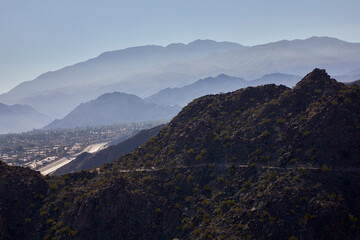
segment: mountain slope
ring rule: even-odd
[[[172,105],[177,105],[184,106],[196,98],[209,94],[214,94],[222,92],[227,92],[234,91],[238,89],[250,86],[255,86],[273,83],[278,84],[283,84],[289,86],[294,86],[300,79],[300,77],[292,75],[286,74],[275,73],[265,75],[258,79],[250,81],[247,81],[241,78],[232,77],[222,74],[215,77],[211,77],[199,80],[192,84],[179,88],[167,88],[162,90],[155,94],[144,99],[145,101],[165,106]]]
[[[52,72],[45,73],[34,80],[22,83],[7,93],[0,95],[0,102],[8,104],[28,104],[52,117],[61,118],[82,102],[86,102],[106,92],[115,91],[125,92],[144,97],[149,96],[167,87],[177,87],[192,83],[196,80],[210,76],[216,76],[222,73],[231,76],[240,76],[246,79],[255,79],[269,73],[279,72],[299,75],[303,75],[315,67],[327,68],[333,76],[342,75],[360,67],[360,43],[348,43],[337,39],[325,37],[313,37],[305,40],[282,41],[250,47],[245,47],[235,43],[217,42],[206,40],[198,40],[188,44],[171,44],[167,47],[153,46],[144,46],[103,53],[96,58]]]
[[[156,104],[147,103],[140,98],[134,95],[116,92],[102,95],[96,99],[86,103],[81,104],[71,112],[64,118],[59,120],[55,120],[43,129],[70,128],[103,125],[108,125],[121,123],[140,122],[163,120],[171,119],[180,110],[178,106],[170,107],[163,107],[155,105]]]
[[[344,84],[339,83],[329,77],[324,71],[316,69],[296,85],[292,90],[284,86],[267,85],[260,87],[242,89],[232,93],[215,96],[206,96],[196,100],[183,109],[169,126],[168,135],[174,137],[174,141],[167,142],[164,146],[160,145],[161,150],[172,144],[179,151],[191,142],[195,141],[197,137],[203,140],[202,147],[207,148],[212,152],[206,153],[215,161],[225,161],[231,156],[239,160],[243,158],[245,164],[260,160],[259,157],[263,155],[273,164],[280,166],[288,162],[291,158],[298,158],[310,161],[311,157],[316,155],[316,150],[309,151],[313,147],[321,151],[323,155],[328,154],[332,156],[321,158],[317,156],[315,161],[320,167],[323,162],[335,161],[331,164],[350,165],[357,163],[358,148],[354,144],[358,131],[354,129],[359,125],[359,120],[354,116],[360,112],[356,97],[360,89],[346,88]],[[187,132],[191,129],[197,129],[196,134],[181,134],[175,129],[181,129],[181,132]],[[341,136],[337,139],[325,138],[326,135]],[[261,155],[257,156],[254,151],[260,149]],[[343,145],[343,155],[338,155]],[[324,124],[329,130],[323,132]],[[277,152],[273,149],[276,143]],[[311,134],[310,140],[305,140]],[[217,160],[217,155],[223,156]],[[302,149],[299,153],[297,148]],[[323,146],[318,145],[325,142]],[[350,130],[350,126],[355,128]],[[266,144],[270,142],[274,144]]]
[[[17,133],[31,130],[35,128],[42,128],[45,124],[49,123],[50,119],[45,115],[36,111],[36,110],[31,107],[27,105],[20,105],[18,104],[10,106],[0,103],[0,134],[13,133]]]
[[[348,87],[330,78],[324,70],[315,69],[291,89],[284,86],[268,85],[243,89],[231,93],[205,96],[190,103],[157,135],[139,148],[97,171],[83,172],[44,179],[49,186],[43,200],[34,202],[36,211],[26,213],[26,227],[40,230],[35,232],[42,238],[77,239],[280,239],[357,239],[360,235],[360,226],[358,220],[360,216],[360,157],[360,88],[356,86]],[[19,212],[19,219],[24,218],[19,207],[30,205],[32,199],[20,198],[19,203],[12,208],[14,213]],[[14,232],[5,231],[13,224],[3,221],[2,227],[9,238],[14,238]],[[11,199],[15,198],[15,193],[8,188],[0,193]],[[15,236],[27,236],[26,228],[21,224]],[[15,169],[7,167],[7,173],[0,180],[3,187],[4,181]],[[9,206],[10,202],[5,202],[4,206]]]
[[[85,152],[78,156],[74,160],[62,167],[57,170],[52,174],[57,175],[63,175],[61,174],[76,172],[82,170],[89,170],[95,167],[99,167],[105,163],[111,162],[120,157],[120,155],[129,153],[141,145],[149,139],[159,133],[160,130],[166,126],[164,125],[160,125],[150,129],[146,129],[141,131],[135,135],[115,145],[106,148],[95,153],[89,153]]]
[[[185,71],[184,67],[180,67],[180,69],[170,69],[167,65],[172,65],[178,68],[182,62],[190,62],[196,59],[231,50],[243,48],[243,46],[234,43],[222,42],[217,42],[209,40],[199,40],[186,44],[171,44],[166,47],[152,45],[135,47],[102,53],[98,57],[54,71],[45,73],[33,80],[24,82],[5,94],[0,95],[0,101],[7,103],[26,103],[31,105],[43,112],[47,112],[50,116],[59,118],[64,116],[82,102],[88,101],[95,97],[110,91],[118,91],[131,93],[142,96],[153,93],[165,87],[186,83],[203,75],[196,71]]]
[[[360,79],[360,74],[356,74],[358,75],[344,75],[336,76],[335,78],[339,81],[344,82],[345,84],[350,82],[355,81],[359,79]]]
[[[243,79],[229,76],[222,74],[215,77],[211,77],[199,80],[192,84],[179,88],[168,88],[164,89],[157,93],[144,99],[145,101],[161,105],[177,105],[184,106],[196,98],[204,95],[217,93],[222,92],[227,92],[235,90],[247,86],[247,81]]]
[[[347,43],[338,39],[326,37],[314,37],[304,40],[282,41],[256,46],[249,48],[231,51],[223,54],[215,59],[207,59],[207,64],[213,64],[213,60],[217,62],[220,68],[224,67],[232,71],[224,71],[224,73],[236,76],[242,76],[246,78],[256,78],[262,75],[274,72],[288,73],[298,75],[302,75],[317,66],[325,68],[333,75],[339,75],[350,71],[359,66],[358,61],[355,56],[359,54],[360,50],[359,48],[360,44],[356,43]]]
[[[358,81],[349,82],[345,83],[348,85],[353,86],[353,85],[358,86],[360,87],[360,80],[356,80]]]
[[[268,84],[284,85],[289,87],[293,87],[302,79],[300,78],[302,77],[289,74],[275,73],[271,73],[273,74],[267,74],[257,79],[250,81],[249,82],[249,86],[256,86]]]
[[[13,167],[8,166],[2,162],[0,162],[0,173],[2,174],[2,178],[0,181],[0,234],[2,239],[39,239],[42,233],[36,229],[35,225],[28,225],[31,221],[30,216],[35,216],[39,217],[38,209],[43,205],[43,201],[41,197],[46,196],[48,186],[41,174],[27,168]],[[28,201],[29,205],[23,205],[24,201]],[[40,226],[37,223],[36,226]]]

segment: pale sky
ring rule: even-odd
[[[218,41],[230,41],[249,46],[282,40],[304,39],[314,36],[325,36],[334,37],[351,42],[360,42],[360,0],[354,0],[169,0],[30,0],[0,0],[0,93],[6,92],[23,81],[32,80],[42,73],[54,70],[95,57],[105,51],[116,50],[134,46],[155,44],[165,46],[171,43],[178,42],[187,43],[197,39],[210,39]]]

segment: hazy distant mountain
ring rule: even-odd
[[[102,95],[96,99],[86,103],[82,103],[62,119],[53,121],[43,129],[71,128],[102,125],[108,125],[122,123],[140,122],[162,120],[169,120],[179,112],[180,108],[179,106],[167,107],[159,106],[155,104],[146,102],[142,99],[134,95],[124,93],[115,92]]]
[[[201,79],[192,84],[179,88],[168,88],[164,89],[157,93],[145,99],[145,101],[162,105],[176,105],[184,106],[194,99],[204,95],[217,93],[222,92],[226,92],[233,91],[240,88],[246,87],[249,83],[247,81],[241,78],[227,76],[227,75],[222,74],[215,77],[210,77],[203,79]]]
[[[297,40],[289,41],[285,40],[273,43],[255,46],[241,51],[237,50],[227,54],[216,60],[225,63],[229,68],[234,68],[232,75],[241,76],[249,78],[252,74],[255,78],[268,73],[275,72],[289,73],[296,75],[302,75],[314,67],[318,66],[327,68],[331,75],[338,75],[346,73],[360,67],[359,63],[360,43],[349,43],[335,38],[323,37],[312,37],[305,40]]]
[[[215,77],[210,77],[203,79],[201,79],[192,84],[179,88],[168,88],[164,89],[153,95],[145,99],[145,101],[165,106],[178,104],[176,105],[184,106],[196,98],[209,94],[216,94],[222,92],[227,92],[234,91],[238,89],[243,88],[250,86],[255,86],[273,83],[278,84],[282,84],[291,87],[295,85],[301,78],[300,76],[285,74],[276,73],[265,75],[258,79],[250,81],[247,81],[241,78],[233,77],[222,74]]]
[[[118,91],[132,93],[143,96],[152,94],[164,88],[186,84],[194,80],[207,75],[206,70],[202,75],[198,69],[191,70],[187,67],[181,67],[183,63],[189,63],[201,58],[231,50],[245,48],[239,44],[224,42],[217,42],[209,40],[197,40],[187,45],[183,44],[171,44],[167,47],[155,46],[151,45],[147,46],[134,47],[116,51],[106,52],[95,58],[55,71],[43,74],[34,80],[25,82],[19,85],[6,94],[0,95],[0,101],[12,103],[20,103],[25,102],[50,115],[58,118],[64,116],[82,102],[88,101],[110,91]]]
[[[7,93],[0,96],[0,101],[8,104],[25,103],[53,117],[61,118],[82,102],[88,101],[110,91],[120,91],[135,94],[141,97],[149,96],[167,87],[181,87],[192,83],[196,80],[210,76],[216,76],[222,73],[232,76],[240,76],[246,79],[255,79],[269,73],[278,72],[297,75],[302,75],[316,67],[326,68],[332,76],[345,75],[360,68],[360,44],[345,42],[334,38],[324,37],[313,37],[305,40],[282,41],[250,47],[245,47],[239,44],[224,42],[217,42],[209,40],[198,40],[188,44],[171,44],[167,47],[153,46],[135,47],[117,51],[107,52],[93,59],[52,72],[45,73],[34,80],[22,83]]]
[[[18,104],[10,106],[0,103],[0,134],[11,133],[17,133],[31,130],[35,128],[40,128],[49,123],[50,120],[48,116],[38,112],[30,106],[26,105],[20,105]]]
[[[360,74],[356,74],[352,75],[348,74],[350,75],[343,75],[335,76],[334,78],[341,82],[347,83],[348,82],[357,81],[355,80],[360,79]]]
[[[354,69],[351,71],[345,74],[348,75],[360,75],[360,67],[359,67],[355,69]]]
[[[58,169],[52,174],[57,175],[91,169],[95,167],[99,167],[105,163],[111,162],[119,158],[121,154],[125,154],[129,153],[144,143],[150,138],[158,134],[160,130],[167,125],[163,124],[158,126],[157,126],[150,129],[146,129],[141,131],[135,135],[115,145],[106,148],[95,153],[89,153],[85,152],[76,157],[73,161]]]
[[[286,86],[291,87],[295,86],[297,82],[301,81],[301,77],[299,76],[289,74],[277,73],[273,73],[271,74],[267,74],[257,79],[250,81],[249,82],[249,86],[256,86],[268,84],[275,84],[279,85],[282,84]]]
[[[344,83],[347,85],[354,86],[359,86],[360,88],[360,78],[359,80],[351,82]]]

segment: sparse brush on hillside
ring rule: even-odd
[[[346,86],[330,78],[324,70],[315,69],[292,89],[283,86],[269,85],[248,88],[225,94],[209,95],[195,100],[183,109],[160,133],[132,152],[98,169],[55,177],[42,177],[31,170],[2,166],[0,231],[4,239],[152,239],[354,239],[360,238],[360,167],[360,88],[356,86]],[[20,197],[14,186],[27,191],[41,191],[41,198]],[[22,211],[24,206],[32,206],[31,211]]]

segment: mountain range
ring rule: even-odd
[[[224,74],[221,74],[216,77],[210,77],[196,81],[196,82],[185,86],[180,88],[167,88],[162,90],[155,94],[144,99],[145,101],[165,106],[172,105],[186,106],[190,102],[195,99],[202,96],[210,94],[214,94],[222,92],[228,92],[236,90],[242,88],[250,86],[255,86],[267,84],[272,83],[279,84],[283,84],[291,87],[295,85],[302,77],[286,74],[275,73],[265,75],[258,79],[250,81],[241,78],[228,76]]]
[[[124,93],[115,92],[111,93],[107,93],[102,95],[96,99],[86,103],[82,103],[62,119],[55,120],[43,128],[46,130],[51,129],[85,127],[91,126],[110,125],[124,123],[144,122],[155,121],[168,121],[180,111],[180,106],[170,106],[166,107],[146,102],[142,99],[134,95]]]
[[[276,72],[297,75],[303,75],[315,67],[320,67],[328,69],[332,76],[340,75],[348,81],[357,80],[352,77],[359,68],[360,64],[360,44],[345,42],[334,38],[324,37],[313,37],[305,40],[282,41],[249,47],[227,42],[217,42],[209,40],[199,40],[186,44],[171,44],[165,47],[157,46],[142,46],[104,53],[95,58],[55,71],[46,73],[31,81],[24,82],[7,93],[0,95],[0,102],[7,104],[28,104],[53,118],[62,118],[82,102],[88,101],[108,92],[118,91],[137,95],[144,98],[154,94],[162,89],[180,87],[190,84],[199,79],[222,74],[233,76],[240,76],[246,79],[256,79],[263,75]]]
[[[209,94],[215,94],[221,92],[228,92],[249,86],[255,86],[273,82],[290,86],[294,86],[300,77],[292,75],[276,73],[277,74],[269,74],[252,81],[247,81],[243,79],[222,74],[215,77],[211,77],[199,80],[192,84],[179,88],[167,88],[143,100],[135,95],[117,92],[104,94],[98,98],[87,103],[81,104],[62,119],[56,120],[43,128],[45,129],[70,128],[104,125],[108,125],[120,123],[156,121],[159,120],[169,120],[177,114],[181,110],[180,106],[183,107],[196,98]]]
[[[6,239],[209,239],[357,239],[360,235],[360,174],[360,88],[356,86],[347,86],[331,78],[324,70],[314,69],[291,89],[283,85],[278,86],[273,84],[242,89],[228,93],[204,96],[191,102],[165,127],[158,134],[136,149],[111,163],[104,164],[101,168],[58,176],[42,176],[37,172],[27,168],[13,167],[0,163],[0,227],[0,234]]]
[[[360,80],[356,80],[356,81],[346,83],[347,85],[351,85],[360,86]]]
[[[88,101],[102,94],[109,92],[118,91],[137,94],[141,96],[150,90],[155,89],[159,90],[165,87],[186,83],[191,80],[196,76],[183,70],[179,71],[174,71],[168,68],[168,65],[174,64],[179,68],[178,62],[189,62],[199,58],[208,56],[219,52],[242,48],[239,44],[223,42],[219,43],[214,41],[202,41],[198,40],[187,45],[181,44],[171,44],[165,47],[150,45],[146,46],[134,47],[116,51],[102,53],[97,57],[56,71],[43,74],[34,80],[25,82],[19,85],[7,93],[0,96],[0,101],[9,102],[26,102],[30,104],[40,111],[48,113],[53,117],[62,117],[82,102]]]
[[[12,133],[16,133],[23,132],[31,130],[35,128],[40,128],[49,123],[50,122],[50,118],[44,114],[40,113],[31,107],[27,105],[23,105],[17,104],[9,106],[4,104],[0,103],[0,134]]]

